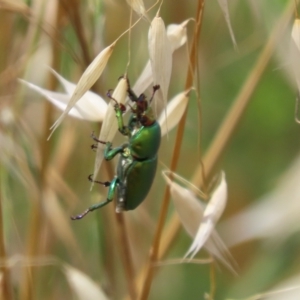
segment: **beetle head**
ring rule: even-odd
[[[128,91],[131,100],[136,103],[135,104],[135,108],[131,107],[132,113],[136,114],[136,119],[144,126],[151,126],[155,121],[155,117],[151,108],[150,105],[156,91],[160,88],[159,85],[155,85],[154,87],[153,85],[153,92],[149,102],[147,101],[146,96],[142,93],[139,97],[135,97],[131,96],[134,95],[130,88]]]

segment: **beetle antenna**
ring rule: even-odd
[[[115,103],[115,108],[119,108],[123,114],[126,110],[126,108],[124,104],[120,103],[114,98],[112,97],[111,93],[112,89],[110,89],[107,93],[108,98],[114,101]]]
[[[94,133],[94,130],[91,134],[91,138],[95,141],[99,143],[106,144],[107,142],[102,141],[97,138]],[[92,145],[91,148],[93,149],[98,148],[94,145]]]
[[[134,109],[129,103],[128,105],[133,113],[136,113],[137,111],[137,109]]]
[[[119,104],[117,100],[116,99],[112,97],[112,95],[111,91],[114,91],[111,89],[107,91],[107,94],[106,94],[109,99],[113,100],[116,104],[117,106]]]
[[[156,91],[160,89],[160,85],[154,85],[153,88],[153,90],[151,98],[149,99],[149,103],[150,105],[152,101],[156,92]]]
[[[111,98],[109,99],[113,98],[112,95],[113,89],[109,89],[106,94],[108,98]],[[116,101],[115,98],[114,100]]]
[[[128,78],[126,78],[127,80],[127,92],[129,97],[131,101],[136,102],[138,101],[138,98],[134,92],[131,88],[131,86]]]

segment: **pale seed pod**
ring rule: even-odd
[[[71,109],[68,114],[73,117],[86,120],[95,122],[96,121],[100,122],[104,119],[107,109],[107,105],[103,98],[95,93],[91,91],[87,91],[81,98]],[[59,92],[55,92],[45,89],[26,81],[22,79],[19,79],[20,82],[24,84],[31,89],[43,96],[58,108],[63,111],[65,110],[72,95],[77,85],[69,81],[64,78],[59,74],[53,70],[54,69],[49,68],[50,70],[62,85],[66,93]]]
[[[300,19],[295,19],[292,29],[292,34],[291,32],[292,39],[296,45],[299,51],[300,49]]]
[[[172,64],[172,53],[169,39],[168,39],[164,23],[161,17],[157,16],[153,20],[150,27],[148,37],[148,43],[149,53],[152,71],[153,81],[154,85],[160,84],[160,89],[157,93],[157,101],[162,101],[166,107],[168,90],[171,76]]]
[[[187,39],[187,37],[186,26],[189,20],[187,20],[179,24],[171,24],[167,26],[167,35],[170,42],[172,52],[173,52],[186,43]],[[133,87],[133,89],[138,95],[144,92],[151,84],[153,80],[152,75],[151,65],[149,60],[143,70],[141,74],[136,82]]]
[[[89,276],[75,268],[67,264],[63,264],[63,272],[65,275],[70,288],[78,300],[94,299],[101,300],[107,300],[109,299],[105,294],[99,285],[90,278]]]
[[[292,29],[291,35],[292,41],[290,49],[289,58],[290,56],[290,64],[292,68],[296,81],[298,92],[300,91],[300,19],[295,19]]]
[[[48,140],[55,130],[60,124],[71,109],[75,104],[93,85],[96,81],[101,75],[113,51],[116,41],[114,43],[102,50],[96,57],[84,72],[81,77],[77,85],[65,110],[58,120],[54,123],[52,127],[51,126],[52,131]]]
[[[115,111],[114,107],[116,103],[112,99],[108,105],[107,112],[102,125],[99,137],[99,140],[107,142],[107,141],[112,142],[113,139],[118,130],[118,125]],[[127,90],[128,86],[126,78],[121,78],[118,83],[112,95],[112,97],[119,103],[124,105],[127,97]],[[98,143],[97,151],[93,175],[95,179],[97,175],[104,157],[104,153],[105,145],[100,143]]]
[[[211,198],[204,211],[203,219],[199,227],[195,238],[192,244],[189,249],[185,255],[185,258],[189,256],[192,259],[207,241],[214,229],[216,224],[223,212],[227,202],[227,186],[224,171],[221,174],[221,179],[218,185],[215,190],[212,194]]]
[[[160,124],[161,128],[161,136],[163,136],[168,132],[172,130],[180,121],[186,109],[188,102],[188,97],[189,91],[185,91],[177,95],[170,101],[169,101],[165,111],[163,111],[158,119],[158,123]]]
[[[170,192],[176,211],[183,226],[186,232],[195,240],[197,236],[197,232],[200,224],[205,221],[204,216],[204,205],[196,196],[194,192],[192,192],[191,188],[201,195],[201,191],[197,190],[197,188],[187,181],[178,175],[169,171],[163,171],[162,174],[167,183],[170,187]],[[214,228],[213,228],[203,246],[207,252],[217,259],[233,273],[237,274],[234,267],[235,263],[231,255],[226,246]],[[172,175],[173,179],[174,178],[189,186],[190,189],[184,188],[168,177]]]
[[[167,26],[167,35],[169,39],[171,45],[172,51],[174,51],[186,43],[187,39],[187,32],[186,27],[188,23],[191,20],[187,19],[189,20],[186,20],[180,24],[171,24]]]

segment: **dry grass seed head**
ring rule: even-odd
[[[107,112],[102,125],[99,137],[99,140],[113,142],[114,137],[118,130],[118,125],[115,113],[114,105],[115,107],[115,101],[111,100],[108,105]],[[126,78],[121,78],[118,83],[117,86],[112,95],[112,98],[116,100],[119,103],[124,105],[127,97],[127,89],[128,87]],[[104,151],[105,145],[98,143],[96,158],[94,168],[94,179],[97,175],[104,157]]]
[[[172,64],[172,53],[171,49],[170,42],[167,35],[164,23],[161,17],[156,16],[151,23],[148,36],[148,43],[149,53],[152,71],[153,81],[154,85],[160,84],[160,90],[158,90],[157,95],[158,100],[162,102],[166,107],[168,90],[171,76]]]

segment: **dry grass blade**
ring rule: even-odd
[[[294,300],[299,298],[300,294],[300,287],[297,283],[293,285],[293,286],[281,288],[267,292],[262,293],[258,294],[242,299],[243,300]],[[238,299],[234,299],[230,298],[225,300],[236,300]],[[299,283],[299,279],[298,277],[298,281]]]
[[[115,112],[114,106],[117,104],[112,99],[108,105],[107,113],[104,119],[99,136],[99,140],[106,142],[108,141],[111,142],[114,138],[114,137],[118,130],[118,124]],[[117,86],[112,95],[112,98],[116,100],[119,104],[125,104],[126,99],[127,95],[127,90],[128,86],[125,78],[121,78],[119,81]],[[104,157],[104,153],[105,145],[98,142],[97,147],[97,151],[95,163],[94,168],[94,179],[97,175]]]
[[[116,41],[99,53],[83,74],[80,79],[64,112],[54,124],[51,128],[52,131],[49,137],[50,138],[54,131],[60,124],[71,109],[75,104],[92,86],[100,76],[102,73],[113,51]]]
[[[76,253],[78,258],[80,255],[79,248],[71,228],[69,220],[63,212],[63,210],[55,194],[51,189],[47,188],[44,192],[45,202],[44,200],[45,212],[50,222],[55,233],[62,242],[65,245],[66,249],[72,249],[72,254]]]
[[[63,267],[63,271],[74,294],[78,300],[96,299],[99,300],[108,300],[108,298],[104,293],[98,284],[95,283],[92,279],[82,272],[77,269],[70,266],[64,263]]]
[[[235,245],[255,239],[270,239],[277,242],[281,240],[285,240],[300,230],[299,220],[300,216],[300,188],[299,184],[300,168],[300,158],[299,156],[294,160],[292,161],[290,166],[279,181],[275,189],[258,199],[251,205],[229,219],[222,223],[222,231],[226,237],[226,242],[230,245]],[[286,199],[289,199],[289,205],[286,205]],[[235,234],[230,234],[234,231]]]
[[[189,91],[185,91],[175,96],[168,104],[166,108],[166,111],[161,113],[160,117],[158,119],[158,123],[160,124],[161,128],[161,135],[163,136],[168,132],[172,130],[180,121],[186,109],[188,102],[189,98],[188,97]]]

